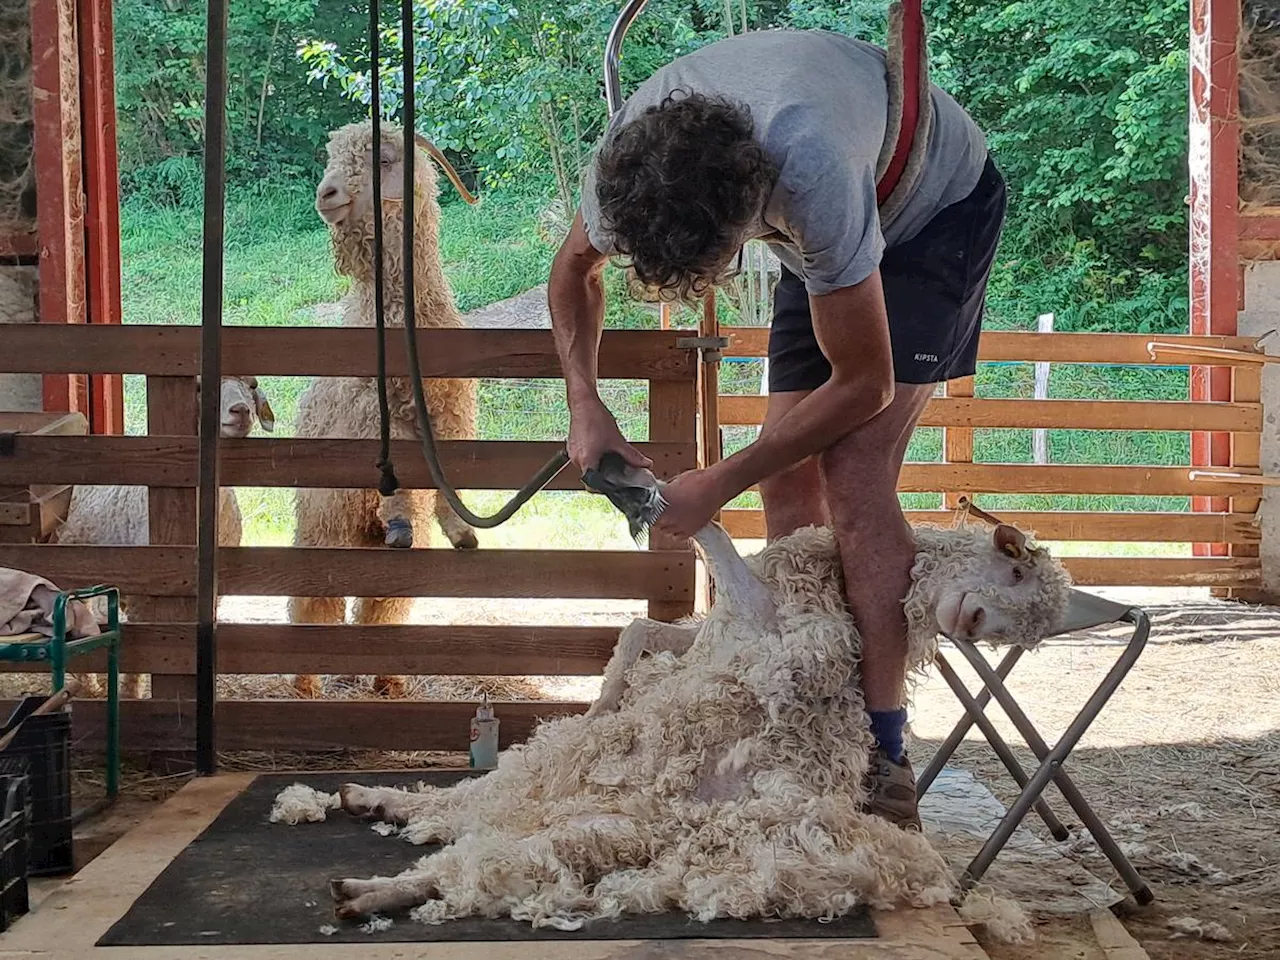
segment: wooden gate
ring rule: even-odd
[[[122,729],[126,748],[190,749],[194,734],[197,412],[200,329],[188,326],[35,325],[7,328],[0,372],[143,374],[148,378],[147,436],[17,436],[13,454],[0,460],[6,483],[113,483],[150,485],[151,545],[142,547],[0,546],[0,564],[45,575],[64,588],[109,581],[128,593],[164,598],[164,621],[126,626],[122,670],[153,675],[153,698],[124,703]],[[219,549],[219,586],[223,595],[605,598],[647,600],[650,616],[673,620],[694,610],[695,556],[690,546],[654,537],[646,550],[417,550],[245,547]],[[599,675],[611,652],[618,629],[593,627],[226,624],[218,626],[219,673],[326,673],[426,675]],[[218,749],[466,749],[466,718],[475,708],[466,702],[223,700],[217,706]],[[649,442],[640,445],[666,479],[696,464],[697,355],[677,345],[680,331],[606,331],[599,356],[601,378],[648,381]],[[260,438],[220,441],[222,485],[267,487],[365,487],[377,483],[375,440]],[[222,370],[229,376],[371,376],[376,372],[373,329],[225,327]],[[422,330],[417,334],[426,377],[559,378],[561,371],[550,331]],[[510,441],[441,442],[445,472],[461,490],[509,490],[521,486],[548,458],[557,444]],[[535,719],[583,709],[580,703],[538,701],[500,705],[503,744],[526,737]],[[416,443],[400,442],[392,449],[400,482],[408,488],[433,485]],[[77,737],[101,735],[102,703],[86,702],[76,706]],[[408,374],[402,338],[393,335],[387,349],[390,375]],[[572,466],[552,484],[552,489],[583,489]],[[104,668],[87,657],[76,671]]]

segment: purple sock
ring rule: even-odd
[[[871,731],[878,747],[883,750],[894,763],[901,763],[905,752],[903,735],[908,713],[904,707],[891,711],[869,711]]]

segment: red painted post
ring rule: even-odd
[[[81,77],[81,101],[83,108],[86,209],[87,322],[97,324],[121,324],[121,298],[119,211],[119,186],[113,66],[112,0],[78,0]],[[96,434],[122,434],[124,430],[123,384],[121,375],[90,375],[89,380],[89,430]]]
[[[36,178],[39,267],[38,320],[44,323],[84,323],[84,205],[81,162],[81,126],[78,81],[79,67],[74,0],[30,0],[34,143]],[[82,375],[45,375],[44,380],[44,410],[88,412],[87,381]]]
[[[1190,260],[1191,334],[1236,335],[1237,329],[1239,269],[1238,252],[1238,149],[1239,137],[1237,45],[1241,19],[1239,0],[1192,0],[1190,19],[1190,138],[1189,150],[1191,218]],[[1197,401],[1229,401],[1231,396],[1230,368],[1192,367],[1190,396]],[[1197,432],[1192,435],[1192,464],[1198,466],[1226,466],[1230,464],[1230,434]],[[1218,497],[1193,497],[1192,508],[1198,512],[1224,512],[1229,509],[1229,499]],[[1196,556],[1226,556],[1226,544],[1195,544]]]

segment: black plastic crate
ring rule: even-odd
[[[0,932],[6,931],[16,919],[26,914],[29,910],[28,887],[28,826],[29,822],[28,783],[26,776],[0,775]]]
[[[0,737],[25,719],[14,740],[0,755],[0,775],[27,775],[31,816],[29,824],[28,876],[67,874],[73,871],[72,808],[70,748],[71,732],[71,715],[67,710],[36,716],[29,715],[48,698],[41,695],[23,699],[0,731]]]

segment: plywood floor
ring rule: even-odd
[[[94,947],[96,941],[185,847],[250,783],[253,774],[225,774],[190,782],[156,813],[38,903],[37,907],[0,938],[0,960],[77,960],[123,958],[134,960],[352,960],[351,944],[282,946]],[[496,942],[371,944],[360,950],[360,960],[730,960],[760,960],[794,958],[809,960],[988,960],[985,953],[951,907],[878,913],[875,920],[881,936],[875,940],[725,940]]]

